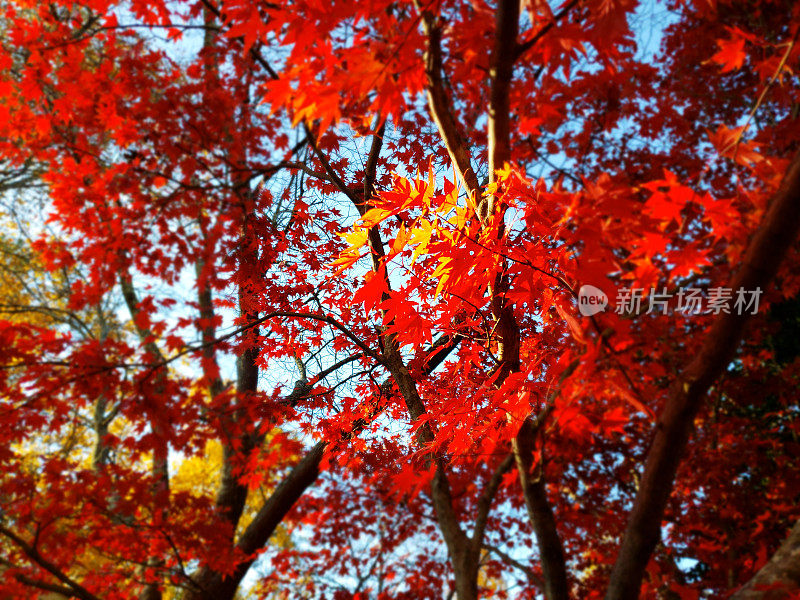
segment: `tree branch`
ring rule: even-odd
[[[544,477],[544,467],[541,463],[535,468],[533,464],[533,457],[535,450],[535,436],[541,422],[528,417],[523,424],[518,434],[513,441],[515,457],[528,513],[537,541],[544,578],[544,592],[547,600],[566,600],[569,596],[569,591],[563,547],[558,533],[554,514],[548,499]],[[539,471],[534,475],[533,470]]]
[[[315,482],[319,472],[319,466],[327,446],[327,442],[317,442],[275,489],[237,542],[237,547],[247,554],[252,555],[265,545],[275,530],[305,491],[309,487]],[[194,579],[197,589],[187,594],[186,600],[229,600],[233,598],[240,583],[246,573],[255,561],[255,557],[239,564],[232,575],[227,578],[207,568],[202,568]],[[349,435],[343,437],[347,440],[369,424],[368,418],[357,420]],[[426,364],[425,368],[431,371],[447,356],[441,350],[434,355],[438,359]],[[433,346],[447,349],[449,353],[458,343],[448,343],[441,338]],[[289,403],[293,401],[294,391],[285,401]],[[336,366],[347,364],[351,360],[342,360]],[[373,418],[381,411],[377,410],[368,417]],[[322,372],[328,374],[329,368]],[[392,380],[388,379],[383,387]]]
[[[681,458],[694,427],[694,419],[709,388],[732,358],[741,339],[748,315],[720,313],[715,320],[699,352],[673,384],[662,413],[657,423],[654,438],[648,454],[638,494],[622,540],[619,554],[611,575],[606,600],[625,600],[637,598],[646,566],[660,535],[662,518]],[[742,266],[731,284],[732,289],[754,290],[768,287],[797,236],[800,225],[800,153],[794,157],[781,185],[748,248]]]
[[[795,524],[788,537],[765,565],[752,577],[750,581],[733,595],[729,600],[767,600],[773,598],[783,598],[796,597],[789,592],[800,593],[800,520]]]
[[[536,432],[546,416],[544,412],[539,419],[526,418],[513,441],[513,457],[516,462],[527,510],[537,539],[544,577],[544,592],[547,600],[567,600],[569,591],[564,553],[552,509],[548,500],[543,474],[543,464],[538,466],[539,474],[532,474]],[[519,31],[520,5],[519,0],[502,0],[497,7],[494,50],[492,55],[490,102],[488,129],[489,159],[489,182],[497,182],[497,171],[511,161],[510,104],[509,92],[513,77],[514,63],[517,57],[517,39]],[[498,343],[499,371],[496,383],[499,387],[510,374],[520,370],[520,331],[512,305],[506,303],[506,293],[510,282],[500,272],[489,289],[492,300],[492,311],[495,318]],[[496,206],[496,196],[491,196],[479,204],[478,216],[484,222],[498,210],[502,213],[505,207]],[[553,405],[551,401],[545,411]]]
[[[478,548],[484,545],[482,540],[484,535],[492,502],[502,481],[503,475],[509,471],[514,464],[514,453],[509,453],[497,467],[493,473],[478,501],[477,515],[472,537],[471,542],[473,546]]]
[[[513,72],[519,27],[520,9],[520,0],[501,0],[496,11],[495,41],[490,72],[491,80],[488,129],[489,183],[496,182],[496,171],[511,160],[510,135],[510,102],[509,95]],[[483,222],[494,212],[494,197],[485,199],[479,204],[478,215]]]
[[[244,532],[237,543],[237,548],[243,551],[249,558],[238,564],[232,574],[226,576],[209,569],[203,569],[196,579],[197,586],[202,591],[194,591],[188,594],[187,600],[213,600],[232,599],[241,581],[256,559],[255,553],[265,545],[277,527],[308,487],[314,483],[319,473],[319,467],[326,446],[326,442],[318,442],[278,485]]]
[[[482,547],[492,553],[497,555],[502,561],[515,568],[523,572],[526,576],[529,582],[542,589],[544,588],[544,583],[540,577],[529,567],[515,559],[495,546],[483,542]]]
[[[425,56],[425,68],[427,79],[427,94],[429,108],[449,155],[468,194],[472,195],[478,200],[480,186],[471,165],[470,152],[461,128],[456,119],[452,101],[445,89],[443,77],[443,66],[441,42],[441,28],[435,17],[428,9],[417,2],[417,8],[421,11],[423,28],[428,40]]]
[[[100,598],[87,590],[78,583],[72,579],[52,563],[42,557],[36,547],[28,543],[12,531],[4,526],[0,525],[0,533],[21,549],[24,554],[36,564],[51,574],[68,587],[71,591],[72,595],[83,600],[100,600]]]
[[[158,411],[153,407],[148,416],[149,423],[155,440],[151,470],[155,482],[154,496],[155,504],[160,504],[161,513],[165,515],[167,511],[166,504],[169,496],[170,486],[168,458],[169,454],[169,444],[167,440],[166,424],[158,415]],[[140,326],[138,318],[140,311],[139,303],[130,273],[126,270],[120,274],[119,280],[125,302],[138,335],[147,353],[160,363],[165,363],[164,356],[155,341],[155,337],[151,331]],[[146,585],[139,596],[140,600],[161,600],[162,596],[159,586],[154,582]],[[157,370],[155,385],[155,396],[160,398],[164,393],[167,370],[163,367]],[[150,566],[160,566],[163,562],[160,557],[153,556],[149,561]]]
[[[515,59],[519,59],[526,52],[538,43],[557,23],[560,20],[573,8],[581,1],[579,0],[571,0],[564,8],[554,15],[553,19],[545,25],[540,28],[530,39],[523,43],[518,45],[515,52]]]

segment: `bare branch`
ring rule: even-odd
[[[483,542],[482,547],[492,553],[496,555],[504,562],[523,572],[526,576],[529,582],[537,586],[541,589],[545,588],[542,580],[531,568],[516,560],[512,557],[495,546]]]

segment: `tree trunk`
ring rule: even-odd
[[[705,398],[708,390],[732,358],[742,337],[748,315],[721,313],[714,322],[699,352],[674,383],[658,421],[639,489],[610,580],[605,600],[634,600],[638,597],[642,579],[654,548],[659,539],[663,515],[681,458],[693,430],[695,417]],[[755,290],[768,288],[781,262],[796,239],[800,225],[800,153],[794,157],[781,185],[749,246],[740,269],[730,286],[734,289]]]
[[[800,597],[800,520],[794,526],[788,537],[772,557],[756,574],[750,581],[732,596],[729,600],[779,600]]]

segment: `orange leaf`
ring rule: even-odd
[[[746,56],[744,49],[745,42],[744,38],[736,38],[729,40],[718,40],[717,43],[720,49],[715,55],[713,55],[711,60],[719,64],[723,65],[722,72],[725,73],[742,67]]]

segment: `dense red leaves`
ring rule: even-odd
[[[254,592],[268,597],[437,598],[453,589],[454,565],[441,541],[430,494],[438,463],[446,474],[454,515],[467,530],[481,513],[484,494],[526,418],[540,418],[533,459],[554,510],[576,598],[601,597],[636,488],[653,423],[677,374],[699,348],[713,314],[677,311],[679,289],[725,287],[800,141],[796,3],[670,3],[660,51],[643,44],[642,6],[630,1],[524,3],[510,97],[510,159],[474,196],[462,186],[426,104],[426,14],[438,19],[444,87],[479,179],[485,181],[495,5],[485,2],[159,2],[140,0],[123,9],[106,3],[15,3],[2,8],[6,38],[0,51],[0,152],[8,169],[32,168],[46,190],[46,220],[29,231],[35,259],[64,284],[46,321],[13,315],[0,322],[0,486],[3,572],[0,596],[35,598],[35,582],[81,587],[104,599],[136,597],[147,584],[190,590],[203,569],[231,577],[263,552],[270,569]],[[764,295],[748,341],[702,411],[641,593],[647,597],[723,597],[759,569],[797,516],[797,350],[766,320],[767,309],[798,294],[800,275],[794,255]],[[499,475],[488,515],[478,587],[486,597],[537,597],[542,574],[520,484],[513,470]],[[254,515],[301,460],[312,440],[326,441],[322,483],[285,514],[271,546],[245,550],[239,544]],[[212,480],[189,492],[165,487],[159,456],[174,475],[186,459],[203,455],[210,440],[225,448]],[[510,310],[519,334],[519,367],[509,373],[498,367],[504,348],[497,315]],[[587,284],[607,294],[608,309],[590,317],[578,311],[578,291]],[[234,519],[225,484],[247,497]],[[409,381],[425,410],[410,419]],[[446,359],[428,367],[443,340],[455,346]],[[650,292],[670,295],[669,309],[647,304]],[[478,207],[492,202],[496,209],[481,223]],[[637,289],[644,300],[617,312]],[[370,167],[371,148],[378,133],[384,137]]]

